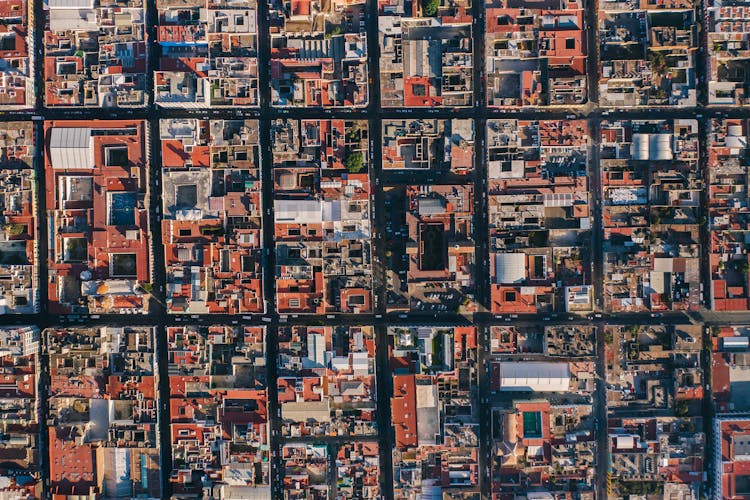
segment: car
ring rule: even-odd
[[[650,317],[651,316],[653,318],[657,318],[662,316],[662,314],[660,313],[651,313]]]

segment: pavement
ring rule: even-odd
[[[603,305],[602,276],[601,177],[598,168],[599,121],[603,119],[653,119],[653,109],[598,110],[598,35],[594,29],[587,30],[587,43],[591,50],[587,67],[590,105],[580,110],[538,110],[512,111],[486,108],[484,88],[484,10],[481,2],[473,2],[474,80],[475,105],[471,107],[435,109],[416,108],[380,109],[377,2],[367,3],[367,25],[370,105],[364,110],[279,109],[270,107],[270,36],[268,32],[268,2],[258,2],[260,109],[165,110],[152,104],[140,110],[42,109],[40,102],[34,111],[0,112],[0,121],[32,120],[35,116],[47,119],[147,119],[150,129],[150,154],[151,162],[149,190],[152,267],[154,293],[158,300],[152,300],[147,315],[77,315],[57,316],[46,314],[47,296],[42,293],[40,314],[0,316],[0,325],[35,324],[42,328],[57,325],[83,326],[156,324],[160,380],[160,431],[164,496],[169,496],[170,457],[166,327],[187,324],[234,324],[267,326],[268,360],[277,359],[277,327],[284,325],[336,325],[371,324],[375,326],[379,441],[381,452],[381,488],[385,499],[393,499],[391,456],[394,438],[390,423],[391,378],[388,369],[386,326],[393,324],[436,325],[476,325],[480,339],[478,381],[479,416],[480,426],[480,488],[483,498],[490,498],[491,437],[488,362],[490,358],[487,330],[492,325],[541,326],[576,323],[597,325],[702,324],[709,326],[750,324],[750,313],[718,314],[707,311],[687,313],[665,313],[655,318],[648,313],[630,313],[597,317],[559,315],[543,322],[536,315],[496,316],[488,312],[490,290],[488,256],[486,176],[486,120],[491,119],[562,119],[572,114],[589,122],[593,142],[589,157],[592,213],[593,280],[596,300]],[[370,131],[370,170],[375,187],[372,202],[376,209],[372,223],[373,243],[373,283],[376,308],[372,314],[320,316],[296,315],[279,316],[275,311],[275,252],[264,253],[264,292],[268,310],[259,315],[200,315],[185,318],[166,313],[161,294],[166,284],[160,216],[155,209],[160,195],[160,161],[159,120],[180,117],[207,119],[260,119],[264,248],[273,249],[273,198],[271,168],[270,124],[276,118],[307,119],[353,118],[368,120]],[[397,313],[386,315],[386,303],[385,234],[384,185],[427,182],[429,172],[422,177],[382,171],[380,119],[416,118],[471,118],[475,120],[475,238],[477,260],[476,297],[481,309],[471,317],[453,314]],[[711,117],[750,118],[750,110],[733,107],[705,107],[705,83],[700,84],[699,105],[693,108],[671,108],[658,111],[659,119],[699,118],[701,133],[700,157],[705,166],[707,126]],[[275,497],[281,496],[280,472],[282,467],[278,452],[284,441],[281,436],[275,380],[278,372],[275,360],[268,367],[273,489]],[[593,413],[599,421],[598,464],[607,462],[606,401],[602,383],[604,379],[604,343],[601,334],[596,342],[597,389]],[[156,2],[147,2],[147,31],[150,42],[155,40]],[[42,260],[49,255],[47,224],[39,224],[39,255]],[[596,0],[586,7],[585,21],[588,28],[596,27]],[[49,465],[46,458],[47,436],[42,432],[41,452],[44,477],[49,478]],[[605,498],[604,483],[605,467],[597,468],[597,498]],[[42,93],[43,61],[35,49],[35,74]],[[42,47],[44,23],[37,21],[33,36],[36,48]],[[698,80],[706,78],[706,53],[699,53]],[[157,43],[149,43],[149,63],[153,67],[159,55]],[[37,145],[43,145],[41,121],[35,120]],[[34,15],[37,20],[44,16],[41,0],[34,3]],[[46,213],[44,192],[37,192],[40,213]],[[40,284],[48,283],[47,266],[40,266]],[[39,186],[44,186],[44,168],[37,162]],[[456,182],[448,175],[438,178],[437,183]],[[320,439],[335,447],[339,438]],[[707,261],[704,254],[703,278],[707,280]],[[707,249],[707,227],[703,228],[703,242]],[[705,42],[705,30],[700,30],[701,40]]]

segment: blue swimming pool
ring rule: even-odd
[[[117,225],[121,226],[126,225],[135,225],[135,208],[137,200],[137,193],[127,192],[124,193],[111,193],[109,221],[110,225]]]

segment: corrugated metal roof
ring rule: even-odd
[[[47,0],[48,7],[51,9],[90,9],[94,8],[94,0]]]
[[[499,369],[500,389],[508,391],[532,391],[555,392],[564,392],[569,390],[570,373],[568,364],[563,362],[502,362],[498,364]]]
[[[442,199],[431,197],[423,197],[418,199],[418,211],[421,216],[426,216],[443,214],[446,212],[444,203]]]
[[[280,223],[320,223],[324,220],[322,219],[323,212],[320,200],[276,200],[274,208],[275,222]]]
[[[91,128],[52,128],[50,138],[50,156],[53,168],[60,169],[90,169],[94,167],[94,157],[92,143]]]
[[[522,253],[506,253],[504,254],[497,254],[495,262],[496,266],[496,284],[511,284],[524,282],[526,278],[526,255]]]

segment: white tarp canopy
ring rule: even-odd
[[[340,200],[327,200],[322,202],[322,220],[328,222],[336,222],[341,220],[342,218],[341,204]]]
[[[650,134],[637,133],[632,136],[632,155],[634,160],[642,161],[649,160],[671,160],[673,156],[672,149],[672,136],[666,133]]]
[[[496,268],[496,284],[511,284],[525,281],[526,277],[526,255],[522,253],[505,253],[503,254],[497,254],[495,262]]]
[[[49,29],[54,32],[73,31],[96,31],[99,27],[99,20],[96,11],[92,9],[58,8],[49,11]]]
[[[311,420],[318,422],[330,422],[331,418],[329,405],[327,401],[305,401],[301,402],[287,402],[281,404],[282,418],[288,420],[307,422]]]
[[[90,128],[52,128],[50,138],[50,155],[53,169],[90,169],[94,168],[94,154],[93,141]]]
[[[619,450],[631,450],[635,448],[635,441],[633,435],[618,435],[616,438],[616,448]]]
[[[321,223],[323,220],[323,212],[320,200],[276,200],[274,208],[275,223]]]
[[[47,4],[50,10],[59,9],[94,9],[94,0],[47,0]]]
[[[722,337],[722,347],[727,348],[736,348],[747,349],[750,345],[749,338],[742,336],[736,336],[732,337]]]
[[[570,372],[568,363],[560,362],[499,362],[499,368],[500,390],[507,391],[564,392],[569,391]]]

